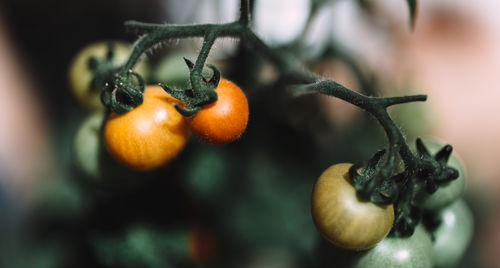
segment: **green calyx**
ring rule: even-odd
[[[118,114],[123,114],[142,104],[144,97],[145,81],[142,76],[130,69],[124,73],[120,72],[117,73],[111,83],[106,83],[101,93],[101,101],[110,110]]]
[[[101,92],[101,100],[105,107],[116,113],[121,114],[126,113],[143,102],[143,94],[145,87],[145,80],[138,74],[130,69],[124,72],[121,72],[121,67],[115,65],[114,63],[115,51],[113,43],[109,42],[107,45],[107,51],[104,59],[99,59],[95,57],[90,57],[88,60],[88,67],[92,72],[93,77],[90,84],[92,90]]]
[[[385,205],[393,203],[396,199],[398,195],[398,191],[396,181],[397,176],[389,176],[391,177],[384,176],[380,165],[382,156],[385,154],[386,150],[381,150],[376,153],[364,167],[358,164],[353,165],[349,170],[349,176],[355,188],[360,196],[364,199],[378,204]],[[357,172],[361,169],[360,173]]]
[[[436,192],[440,186],[458,178],[458,171],[447,164],[452,152],[452,147],[448,145],[443,146],[436,154],[431,155],[419,137],[416,142],[417,153],[410,165],[405,164],[405,170],[401,172],[395,172],[390,165],[386,164],[385,150],[378,151],[365,165],[356,164],[351,167],[349,171],[349,176],[360,197],[364,199],[380,205],[394,204],[395,212],[395,219],[392,231],[392,234],[396,236],[411,236],[422,217],[422,210],[414,205],[414,199],[420,191],[425,191],[430,194]]]
[[[96,91],[100,91],[105,84],[111,82],[115,73],[117,69],[113,62],[115,56],[114,45],[111,41],[106,44],[107,50],[104,59],[100,59],[94,56],[88,58],[88,68],[92,73],[93,77],[90,84],[91,90]]]
[[[194,67],[195,67],[194,63],[184,57],[184,59],[190,71],[190,76],[191,88],[185,89],[177,89],[169,87],[160,83],[159,85],[169,94],[187,104],[184,106],[174,105],[178,112],[187,117],[194,115],[197,112],[205,105],[215,102],[218,97],[215,91],[220,81],[220,72],[216,66],[209,64],[206,66],[213,71],[212,77],[208,78],[203,77]]]
[[[454,168],[447,165],[448,161],[453,149],[451,145],[446,145],[441,148],[435,155],[431,155],[426,147],[420,138],[417,138],[416,144],[417,152],[420,158],[425,160],[429,162],[434,168],[431,170],[421,170],[418,175],[423,181],[426,191],[431,194],[437,191],[440,185],[451,181],[457,179],[459,175],[458,171]]]

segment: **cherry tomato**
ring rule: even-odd
[[[366,268],[405,267],[432,268],[433,266],[432,243],[429,236],[422,226],[418,226],[415,230],[414,234],[410,237],[389,237],[383,240],[373,248],[365,252],[359,252],[354,263],[353,267],[360,268]]]
[[[346,163],[342,163],[331,166],[323,172],[315,184],[312,196],[312,216],[315,224],[320,233],[329,241],[336,246],[347,249],[358,250],[366,249],[372,247],[384,238],[388,233],[392,227],[394,219],[394,210],[392,205],[383,206],[359,199],[355,189],[352,185],[349,178],[348,171],[352,164]]]
[[[95,180],[101,177],[101,169],[100,164],[101,160],[100,153],[100,149],[102,145],[101,140],[101,129],[105,116],[104,111],[97,111],[91,115],[82,123],[75,137],[74,141],[73,160],[77,168],[87,176]]]
[[[143,103],[129,112],[122,115],[111,113],[106,122],[104,128],[104,138],[106,147],[112,156],[120,163],[130,168],[137,170],[150,170],[158,167],[164,164],[176,156],[186,144],[189,134],[189,130],[183,116],[174,108],[173,103],[182,104],[168,94],[159,86],[148,86],[145,91]]]
[[[221,78],[220,82],[215,91],[218,95],[218,100],[205,106],[199,111],[188,119],[190,127],[194,135],[203,141],[212,144],[227,144],[239,138],[246,128],[249,115],[249,110],[247,98],[241,89],[231,81]]]
[[[463,162],[457,154],[453,152],[448,161],[448,165],[458,170],[459,172],[459,177],[452,181],[446,183],[439,186],[438,190],[432,194],[430,194],[425,191],[420,192],[416,198],[416,204],[423,209],[432,211],[441,209],[449,205],[459,198],[464,192],[466,181],[466,171]],[[433,155],[445,145],[445,144],[434,139],[424,138],[423,141],[429,152]]]
[[[320,267],[338,267],[361,268],[385,268],[389,267],[414,268],[432,268],[434,263],[432,252],[432,243],[429,235],[423,226],[419,225],[415,228],[415,231],[411,237],[394,237],[390,236],[385,238],[374,247],[368,250],[358,251],[347,250],[332,246],[325,246],[321,249],[323,254],[319,256],[320,262]]]
[[[458,199],[454,203],[438,212],[438,217],[441,223],[439,225],[436,229],[431,231],[434,236],[433,247],[433,251],[436,267],[453,267],[460,261],[472,237],[473,225],[472,214],[470,210],[463,199]]]
[[[120,41],[100,41],[88,45],[81,50],[73,59],[70,66],[69,75],[70,86],[77,101],[84,107],[90,110],[100,109],[104,110],[104,107],[101,102],[100,97],[100,90],[91,88],[91,82],[93,77],[89,62],[89,60],[92,56],[101,61],[105,59],[110,47],[113,50],[112,57],[109,62],[111,67],[118,67],[126,62],[130,54],[131,48],[130,44]],[[139,61],[134,68],[134,70],[143,76],[147,75],[148,69],[147,64],[143,61]]]

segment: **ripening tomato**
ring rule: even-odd
[[[436,211],[451,204],[463,194],[466,183],[466,171],[463,162],[457,153],[453,152],[448,161],[448,165],[458,170],[459,174],[458,178],[452,181],[440,185],[437,191],[432,194],[430,194],[425,191],[420,192],[416,197],[415,204],[423,209],[431,211]],[[429,152],[433,155],[437,153],[445,144],[435,139],[424,138],[423,141]]]
[[[352,164],[348,163],[342,163],[331,166],[323,172],[315,184],[312,196],[312,216],[315,224],[320,233],[329,241],[336,246],[347,249],[356,250],[371,248],[380,241],[388,234],[392,227],[394,219],[394,212],[393,205],[378,205],[368,201],[361,200],[358,196],[356,191],[350,181],[348,172]]]
[[[110,47],[113,52],[111,57],[107,63],[110,67],[118,67],[126,62],[131,52],[131,45],[125,42],[119,41],[100,41],[85,46],[72,60],[69,70],[69,80],[71,89],[77,101],[84,107],[90,110],[94,110],[99,109],[104,110],[104,107],[101,102],[100,97],[101,92],[99,88],[92,88],[91,83],[93,75],[89,61],[92,56],[99,61],[105,61],[109,51]],[[143,61],[139,61],[133,69],[144,77],[148,72],[147,64]]]
[[[206,143],[215,144],[227,144],[239,138],[246,128],[249,116],[249,108],[247,99],[243,91],[235,84],[228,80],[221,78],[219,83],[215,91],[218,95],[218,99],[213,103],[206,105],[199,111],[188,119],[189,125],[193,134]]]
[[[169,95],[159,86],[147,86],[145,91],[143,103],[125,114],[119,115],[115,113],[111,113],[104,125],[104,138],[106,147],[112,156],[120,163],[130,168],[137,170],[151,170],[164,164],[177,155],[185,145],[188,139],[189,131],[184,117],[177,111],[173,105],[175,103],[182,105],[179,101]]]

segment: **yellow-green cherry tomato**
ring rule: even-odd
[[[81,125],[75,137],[74,142],[73,160],[77,168],[87,176],[93,179],[97,179],[101,177],[102,174],[100,164],[101,161],[100,152],[102,146],[101,135],[101,128],[105,118],[104,111],[97,111],[90,115]]]
[[[452,181],[440,185],[437,191],[432,194],[427,193],[425,190],[421,191],[416,197],[416,205],[428,211],[435,211],[450,205],[462,195],[464,191],[466,183],[466,172],[463,162],[457,154],[453,152],[448,161],[448,165],[458,170],[459,174],[458,178]],[[431,154],[432,155],[436,154],[445,144],[435,139],[427,138],[423,138],[422,141]]]
[[[312,216],[315,224],[322,236],[335,245],[342,248],[354,250],[359,250],[371,248],[383,239],[388,234],[392,227],[394,219],[394,210],[392,205],[378,205],[368,201],[361,200],[358,196],[355,189],[352,185],[349,178],[348,172],[352,164],[348,163],[342,163],[331,166],[322,173],[316,183],[312,195]]]
[[[458,199],[454,203],[438,212],[438,217],[441,223],[432,233],[434,236],[433,247],[433,251],[436,267],[452,267],[458,263],[462,257],[472,237],[473,229],[473,219],[472,214],[466,203],[463,199]]]
[[[72,92],[79,104],[89,110],[104,109],[100,99],[100,89],[92,89],[91,82],[93,78],[93,73],[88,60],[93,57],[99,61],[104,61],[108,54],[110,47],[113,51],[112,56],[109,62],[110,66],[114,67],[118,67],[126,62],[131,52],[131,45],[125,42],[119,41],[100,41],[88,45],[78,52],[78,53],[72,60],[69,70],[69,81]],[[134,70],[145,78],[147,74],[148,70],[147,64],[143,61],[139,61],[134,68]]]

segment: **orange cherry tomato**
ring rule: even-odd
[[[193,134],[206,143],[215,144],[227,144],[239,138],[246,128],[249,115],[249,108],[247,98],[241,89],[231,81],[221,78],[219,84],[215,90],[218,95],[218,99],[216,102],[206,105],[194,115],[188,119],[189,125]]]
[[[174,108],[173,103],[181,104],[179,101],[172,97],[159,86],[147,86],[145,91],[143,103],[129,112],[122,115],[111,113],[107,119],[104,128],[104,138],[106,147],[112,156],[120,163],[130,168],[137,170],[151,170],[164,164],[177,155],[185,145],[188,139],[189,131],[186,121],[182,115]]]

